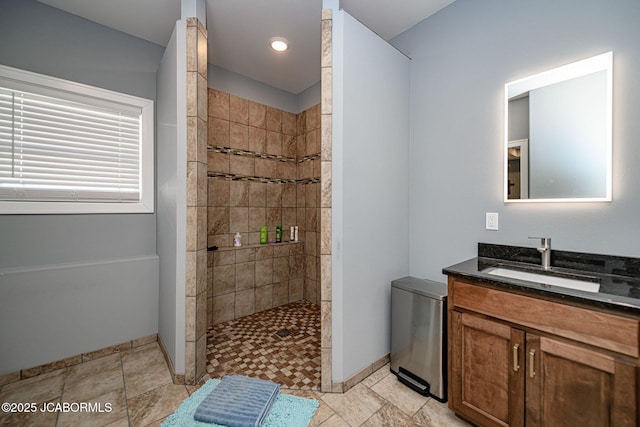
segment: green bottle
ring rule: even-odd
[[[266,244],[267,242],[267,228],[266,226],[262,226],[260,229],[260,244]]]
[[[282,242],[282,228],[281,226],[277,226],[276,229],[276,243],[278,243]]]

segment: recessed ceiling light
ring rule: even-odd
[[[284,38],[280,37],[272,37],[269,41],[269,43],[272,49],[278,52],[283,52],[289,49],[290,45],[288,40]]]

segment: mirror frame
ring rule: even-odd
[[[612,202],[612,118],[613,64],[613,51],[605,53],[517,80],[505,84],[504,93],[504,114],[503,173],[503,199],[505,203],[535,203],[596,202]],[[606,71],[607,94],[606,99],[606,156],[606,193],[604,197],[582,198],[554,198],[526,199],[508,199],[508,162],[509,130],[508,102],[510,98],[527,90],[531,90],[600,71]]]

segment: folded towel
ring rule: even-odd
[[[272,382],[240,376],[224,376],[218,385],[198,406],[194,415],[195,420],[204,422],[213,423],[230,427],[257,427],[261,425],[279,394],[280,386]]]

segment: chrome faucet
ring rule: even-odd
[[[541,254],[541,265],[544,270],[549,270],[551,267],[550,263],[551,255],[551,238],[547,237],[528,237],[531,239],[541,239],[541,247],[536,248]]]

